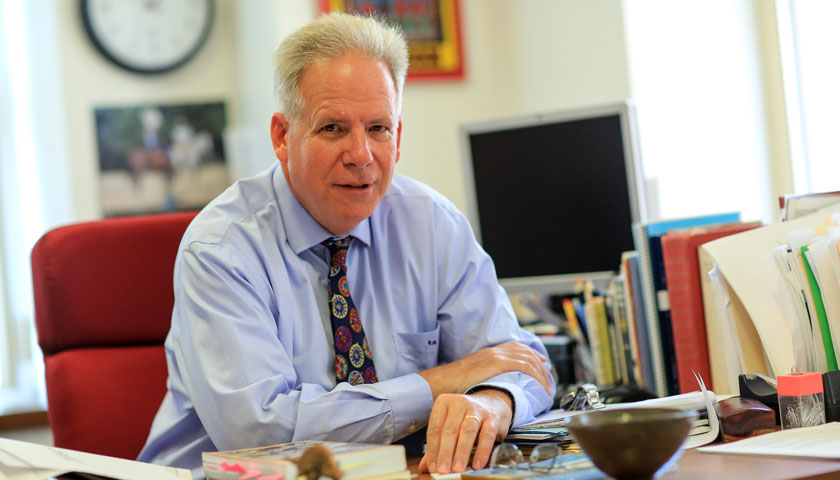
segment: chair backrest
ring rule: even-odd
[[[165,393],[167,373],[163,344],[169,329],[174,298],[172,284],[174,262],[180,239],[196,212],[188,212],[109,219],[60,227],[46,233],[32,249],[32,265],[36,324],[39,344],[44,354],[49,418],[55,446],[123,458],[135,459],[145,441],[155,414]]]

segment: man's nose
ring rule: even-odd
[[[373,158],[370,148],[368,135],[366,129],[354,129],[348,137],[348,145],[343,160],[345,164],[359,167],[363,167],[372,162]]]

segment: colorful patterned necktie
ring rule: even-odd
[[[334,367],[337,383],[345,381],[355,386],[364,383],[376,383],[378,379],[371,352],[366,339],[358,312],[350,295],[347,277],[346,257],[352,237],[348,236],[337,240],[327,240],[322,243],[330,250],[331,262],[328,278],[329,283],[328,292],[330,307],[330,318],[334,335],[335,362]]]

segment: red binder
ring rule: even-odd
[[[662,247],[668,294],[670,305],[674,345],[680,389],[680,393],[686,393],[695,390],[696,383],[692,371],[696,371],[706,383],[711,383],[711,374],[706,334],[698,257],[697,252],[699,246],[715,239],[745,231],[760,226],[760,222],[740,223],[670,231],[662,237]]]

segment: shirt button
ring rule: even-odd
[[[414,432],[416,428],[415,423],[416,422],[411,422],[409,426],[408,427],[408,431],[410,432]]]

